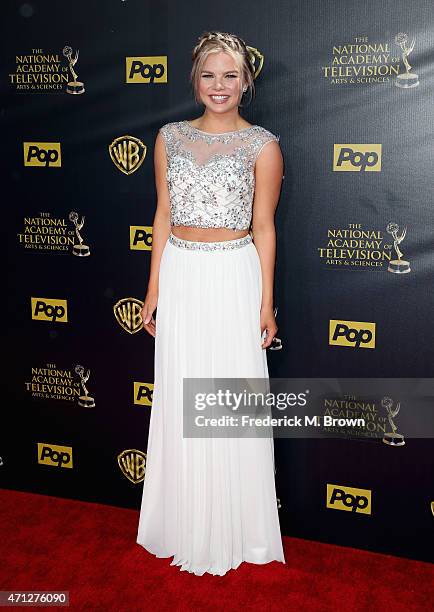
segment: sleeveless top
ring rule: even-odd
[[[159,130],[165,142],[167,158],[167,178],[170,200],[171,225],[191,226],[203,228],[226,228],[236,230],[250,229],[255,183],[255,162],[261,150],[270,141],[279,141],[279,137],[257,124],[240,130],[219,134],[212,134],[199,130],[186,121],[166,123]]]

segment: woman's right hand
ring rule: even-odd
[[[145,298],[143,306],[141,310],[141,315],[144,329],[151,335],[155,338],[156,334],[156,322],[153,316],[152,316],[157,306],[158,299],[158,295],[154,293],[148,293]]]

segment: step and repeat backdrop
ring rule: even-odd
[[[2,417],[0,483],[5,488],[139,508],[146,467],[146,448],[153,393],[154,339],[143,330],[139,313],[147,288],[156,198],[153,169],[153,150],[158,128],[166,122],[198,117],[203,111],[193,100],[189,77],[192,49],[203,30],[223,30],[244,37],[256,69],[256,99],[241,112],[245,118],[278,134],[285,160],[285,176],[276,216],[277,248],[275,299],[278,336],[267,352],[271,377],[433,378],[433,313],[434,9],[431,0],[367,2],[277,0],[266,6],[257,0],[210,3],[134,0],[100,2],[10,1],[3,9],[7,30],[2,65],[4,138],[3,229],[8,251],[7,382]],[[432,436],[407,437],[399,417],[411,414],[413,406],[386,388],[377,401],[366,402],[355,394],[328,405],[331,416],[366,415],[368,427],[323,439],[276,439],[276,483],[283,534],[428,560],[432,554],[427,542],[434,525],[434,448]]]

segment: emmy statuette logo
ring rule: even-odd
[[[123,475],[134,484],[137,484],[144,480],[146,467],[146,459],[147,457],[145,453],[136,449],[128,449],[120,453],[117,458],[119,467]]]
[[[395,43],[401,48],[402,54],[402,59],[406,69],[406,73],[398,74],[395,81],[397,87],[405,89],[417,87],[419,84],[419,79],[418,74],[410,72],[413,67],[409,64],[408,57],[414,49],[415,41],[414,37],[409,45],[408,42],[408,35],[405,33],[398,33],[395,37]]]
[[[90,256],[90,249],[88,245],[83,244],[83,239],[80,232],[84,224],[85,216],[82,216],[80,223],[78,220],[79,215],[76,211],[71,211],[69,215],[69,220],[74,223],[76,235],[79,241],[79,244],[74,244],[72,251],[73,255],[81,257]]]
[[[391,446],[402,446],[405,444],[404,435],[397,433],[397,428],[394,422],[394,419],[398,414],[400,410],[400,402],[397,403],[393,410],[393,400],[388,397],[384,397],[381,401],[381,405],[386,408],[388,414],[388,418],[390,426],[392,431],[384,433],[383,442]]]
[[[71,72],[73,79],[72,81],[68,82],[66,89],[67,93],[76,95],[84,93],[85,90],[83,82],[78,81],[78,76],[74,69],[74,67],[78,59],[79,51],[80,50],[76,50],[74,58],[72,57],[73,51],[70,46],[65,46],[63,50],[63,55],[68,59],[70,72]]]
[[[399,226],[395,223],[392,222],[387,225],[387,232],[393,236],[394,242],[394,248],[397,255],[398,259],[390,261],[388,267],[389,272],[398,274],[409,273],[411,270],[409,262],[401,259],[403,254],[399,248],[399,244],[405,239],[406,233],[407,228],[405,227],[400,236],[398,236]]]
[[[79,376],[81,385],[83,392],[78,399],[78,405],[88,408],[95,407],[95,403],[94,398],[89,395],[86,385],[90,375],[90,370],[85,371],[85,368],[81,365],[76,365],[75,369],[75,373]]]

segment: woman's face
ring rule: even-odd
[[[232,56],[227,53],[220,51],[221,52],[208,54],[199,76],[199,95],[200,99],[210,111],[217,113],[224,113],[238,107],[241,96],[241,75],[235,61]]]

